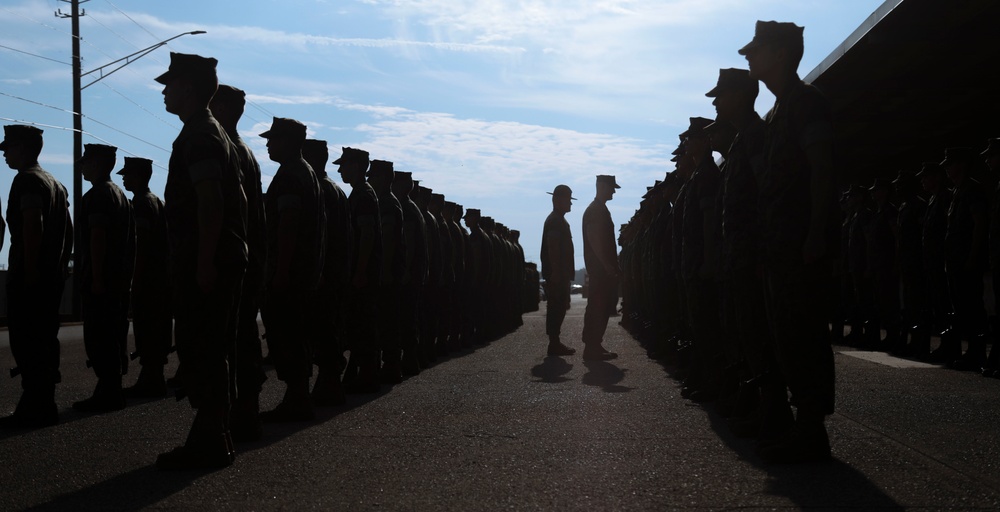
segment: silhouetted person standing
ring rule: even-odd
[[[326,168],[329,157],[327,141],[307,139],[303,146],[302,155],[318,177],[326,218],[325,247],[322,277],[314,300],[309,312],[309,328],[318,374],[311,394],[314,405],[325,406],[343,404],[345,397],[340,376],[344,369],[343,352],[343,338],[345,331],[345,300],[349,291],[351,277],[350,266],[353,249],[350,210],[347,194],[327,175]]]
[[[351,185],[350,202],[354,252],[351,264],[351,290],[347,299],[348,309],[349,342],[350,358],[343,380],[346,391],[356,393],[373,393],[379,390],[380,355],[378,346],[377,313],[378,288],[380,280],[382,249],[379,207],[376,193],[364,178],[369,166],[369,152],[352,148],[343,148],[342,156],[332,163],[340,166],[338,170],[346,184]]]
[[[64,186],[37,163],[43,145],[42,130],[27,125],[6,125],[4,129],[4,139],[0,144],[7,165],[17,173],[12,182],[8,197],[6,217],[11,234],[6,288],[10,347],[21,376],[22,395],[13,414],[0,420],[0,428],[38,428],[58,423],[58,413],[54,398],[55,384],[60,381],[59,310],[73,239],[72,225],[69,217],[67,192]]]
[[[613,196],[618,186],[614,176],[598,175],[596,181],[596,196],[583,214],[583,230],[585,263],[589,278],[589,288],[588,301],[585,312],[582,339],[585,346],[583,356],[584,360],[609,360],[617,357],[617,353],[606,351],[602,344],[609,319],[617,305],[618,283],[621,276],[617,255],[614,232],[614,224],[606,204]]]
[[[235,87],[222,84],[209,104],[212,113],[234,145],[242,177],[242,186],[247,202],[246,240],[248,252],[248,263],[241,289],[236,327],[237,335],[235,348],[230,360],[230,370],[234,396],[232,411],[232,435],[238,441],[252,441],[260,438],[262,431],[259,416],[259,393],[266,378],[262,366],[262,352],[258,320],[267,256],[265,217],[260,168],[255,156],[239,135],[237,127],[245,108],[245,92]]]
[[[178,376],[183,390],[197,411],[186,444],[158,457],[156,465],[162,469],[214,468],[231,465],[235,455],[229,430],[230,385],[227,359],[235,344],[235,322],[241,286],[247,263],[246,227],[247,203],[241,184],[240,164],[233,144],[209,110],[209,104],[217,89],[216,59],[172,52],[170,69],[156,79],[162,85],[166,110],[180,118],[185,123],[173,145],[164,196],[170,246],[176,345],[180,364]]]
[[[287,386],[282,401],[272,410],[260,414],[263,422],[307,421],[314,417],[309,386],[313,363],[306,312],[309,302],[313,299],[322,275],[326,216],[318,181],[312,169],[302,156],[302,147],[306,137],[306,126],[294,119],[274,118],[271,128],[260,136],[266,138],[269,157],[280,165],[268,188],[265,200],[265,210],[268,220],[267,234],[269,259],[265,279],[266,298],[264,310],[269,349],[278,377]]]
[[[404,271],[400,286],[398,326],[400,345],[402,351],[401,368],[403,375],[417,375],[421,368],[422,353],[419,349],[420,324],[419,319],[421,296],[427,280],[427,262],[428,258],[426,228],[422,211],[412,199],[414,187],[411,173],[407,172],[395,171],[392,187],[392,193],[400,203],[403,215],[403,243],[405,251]]]
[[[124,167],[117,172],[122,178],[125,189],[133,194],[131,202],[135,221],[136,247],[131,296],[133,334],[141,368],[135,384],[125,390],[127,398],[156,398],[165,396],[167,392],[164,376],[164,369],[173,337],[173,324],[169,298],[171,294],[169,277],[167,228],[163,202],[150,191],[148,184],[152,174],[152,161],[144,158],[125,157]]]
[[[546,302],[546,334],[549,340],[547,354],[551,356],[566,356],[575,354],[576,350],[563,344],[560,339],[561,327],[570,304],[570,287],[575,275],[574,249],[570,227],[564,216],[571,210],[573,198],[571,188],[565,185],[557,185],[552,193],[552,211],[546,219],[543,228],[540,259],[541,263],[541,277],[545,280]]]
[[[375,192],[378,201],[382,247],[382,264],[379,287],[378,314],[379,335],[382,367],[380,377],[384,384],[397,384],[402,381],[401,362],[401,351],[399,339],[398,319],[400,295],[400,287],[405,269],[405,257],[406,249],[403,238],[403,213],[399,201],[392,193],[391,188],[394,177],[393,162],[379,160],[372,160],[368,176],[368,182]]]
[[[776,97],[775,105],[765,118],[764,170],[759,181],[761,233],[767,307],[777,360],[797,409],[796,420],[786,439],[761,449],[761,455],[771,462],[796,462],[828,459],[830,455],[829,441],[824,424],[825,416],[834,411],[834,366],[827,315],[832,276],[830,261],[838,246],[837,204],[831,146],[833,137],[831,113],[828,103],[819,91],[798,79],[797,70],[803,51],[803,28],[790,23],[757,21],[754,40],[738,51],[748,60],[751,77],[760,80]]]
[[[123,191],[110,180],[117,160],[115,147],[98,144],[87,144],[80,163],[84,179],[91,183],[91,188],[83,195],[80,219],[78,225],[82,232],[80,251],[82,255],[82,286],[81,295],[83,303],[84,339],[87,355],[98,379],[92,397],[73,403],[74,409],[87,412],[107,412],[124,408],[125,400],[122,385],[122,376],[127,369],[127,343],[129,292],[131,285],[135,251],[135,228],[131,206]]]

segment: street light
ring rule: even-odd
[[[73,55],[73,90],[74,134],[73,211],[73,220],[78,223],[83,221],[80,217],[82,198],[82,175],[79,161],[83,155],[82,128],[82,90],[94,84],[140,58],[165,45],[169,42],[182,36],[206,34],[202,29],[179,34],[104,65],[83,73],[81,67],[78,1],[72,2]],[[74,236],[73,267],[73,316],[80,319],[81,310],[80,293],[82,261],[80,251],[82,229],[76,229]],[[85,85],[81,86],[82,77],[87,76],[97,72],[98,76]],[[103,70],[118,65],[107,72]]]

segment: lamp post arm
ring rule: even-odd
[[[80,76],[84,77],[96,72],[99,76],[83,86],[79,90],[85,89],[140,58],[165,45],[169,42],[185,35],[195,35],[207,33],[201,30],[182,33],[138,51],[81,74]],[[105,72],[105,69],[115,65],[119,64],[109,71]]]

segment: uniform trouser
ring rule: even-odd
[[[312,374],[312,351],[307,323],[306,308],[315,295],[315,291],[291,287],[283,290],[269,289],[266,294],[265,315],[269,353],[273,361],[278,379],[284,382],[307,380]]]
[[[582,340],[586,348],[597,348],[602,344],[610,316],[616,311],[618,293],[618,281],[614,277],[596,276],[591,275],[589,283],[588,300],[584,316],[584,323],[582,335]]]
[[[814,264],[788,268],[777,267],[768,269],[765,273],[765,299],[775,352],[779,368],[791,392],[792,404],[798,408],[800,418],[807,414],[810,418],[819,418],[834,412],[835,381],[834,362],[826,316],[828,298],[834,291],[828,262],[822,261]]]
[[[47,395],[48,401],[53,398],[54,387],[61,379],[59,368],[60,360],[60,347],[58,338],[59,324],[59,306],[62,298],[63,284],[62,280],[46,283],[40,283],[28,286],[23,283],[21,276],[9,274],[6,288],[7,299],[8,331],[11,351],[21,375],[21,387],[27,393],[36,392]]]
[[[179,363],[179,375],[182,387],[194,408],[212,410],[228,410],[230,403],[230,386],[228,356],[234,349],[236,338],[236,318],[243,275],[243,270],[229,268],[225,274],[220,272],[214,289],[209,293],[202,292],[194,280],[195,272],[191,272],[173,288],[175,324],[175,336]]]
[[[132,322],[136,351],[139,356],[139,361],[141,366],[162,367],[167,364],[168,356],[173,339],[173,320],[170,308],[170,302],[163,299],[170,296],[169,288],[165,286],[138,292],[132,295]]]
[[[245,274],[241,290],[237,315],[237,335],[233,357],[230,358],[231,372],[236,375],[232,377],[237,398],[259,395],[266,376],[262,367],[262,349],[258,322],[263,278],[263,269],[251,265]]]
[[[433,354],[435,340],[438,328],[439,315],[437,309],[437,286],[429,283],[423,286],[419,308],[419,328],[420,344],[426,355]]]
[[[407,355],[416,355],[416,351],[419,345],[420,333],[420,314],[421,286],[414,283],[410,283],[401,286],[400,291],[399,311],[397,321],[398,336],[400,349]]]
[[[380,285],[378,292],[378,311],[377,315],[379,319],[378,330],[379,348],[382,353],[382,362],[388,364],[395,364],[401,361],[401,351],[399,333],[398,317],[400,313],[401,295],[400,285]]]
[[[947,274],[948,286],[954,312],[954,322],[959,334],[967,339],[986,332],[987,321],[983,297],[984,289],[983,272],[978,270],[969,270],[960,265],[950,265]]]
[[[886,329],[888,338],[894,337],[898,333],[899,321],[899,296],[900,292],[898,275],[890,268],[873,270],[871,280],[875,307],[880,325]]]
[[[683,323],[681,319],[683,314],[679,292],[679,286],[678,281],[672,272],[668,272],[663,278],[662,303],[655,312],[656,316],[663,318],[664,333],[667,335],[675,335],[679,333],[680,328]]]
[[[855,324],[852,324],[852,335],[856,326],[859,330],[856,334],[861,334],[860,327],[867,321],[871,319],[875,316],[874,295],[871,280],[865,277],[863,272],[852,272],[851,274],[855,296],[856,314],[854,318]]]
[[[120,382],[122,376],[127,370],[127,364],[128,294],[109,291],[100,295],[87,292],[82,293],[84,343],[87,356],[99,380],[116,381]]]
[[[710,280],[696,277],[686,279],[685,286],[690,315],[689,321],[693,332],[696,369],[705,370],[717,370],[716,364],[723,355],[721,343],[720,320],[720,303],[717,283]]]
[[[318,290],[309,314],[310,338],[313,344],[314,360],[320,371],[331,371],[338,376],[343,369],[343,355],[345,348],[343,344],[344,326],[345,317],[342,308],[342,297],[345,286],[337,284],[328,284]]]
[[[932,269],[925,269],[926,282],[926,295],[927,305],[930,315],[928,328],[933,329],[940,329],[945,327],[948,322],[948,316],[952,311],[950,293],[948,283],[947,276],[943,268],[934,268]]]
[[[346,303],[347,316],[348,342],[346,348],[350,350],[352,365],[373,365],[377,367],[379,362],[379,352],[378,297],[379,291],[377,286],[367,286],[360,289],[353,289]]]
[[[773,348],[768,336],[769,332],[765,305],[764,282],[753,267],[734,271],[729,282],[729,294],[732,305],[731,311],[740,353],[746,361],[754,375],[763,375],[775,366]]]
[[[900,273],[900,281],[902,293],[901,314],[902,327],[906,330],[921,322],[926,313],[926,305],[925,278],[920,272],[912,271],[905,271]]]
[[[545,286],[547,302],[546,311],[546,334],[551,338],[559,338],[563,321],[570,306],[570,281],[557,281],[547,280]]]

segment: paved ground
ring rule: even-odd
[[[677,383],[612,321],[606,345],[622,357],[607,363],[584,363],[580,357],[544,358],[543,315],[533,312],[520,330],[497,342],[439,364],[379,395],[351,398],[346,407],[323,410],[317,422],[267,428],[263,441],[241,446],[234,466],[217,472],[163,473],[152,467],[156,454],[182,442],[192,414],[187,403],[168,399],[130,404],[124,411],[102,416],[78,415],[68,405],[89,395],[94,378],[85,367],[79,326],[63,329],[63,382],[58,389],[62,423],[34,432],[0,433],[0,509],[79,510],[144,509],[496,510],[855,509],[997,510],[1000,506],[1000,399],[1000,381],[904,361],[881,354],[837,352],[839,412],[828,421],[836,460],[828,464],[786,467],[765,465],[754,453],[753,443],[733,438],[716,412],[681,400]],[[564,330],[575,343],[582,326],[583,300],[576,297]],[[11,410],[16,399],[18,380],[0,382],[0,409]],[[280,388],[273,379],[266,384],[262,404],[269,408],[279,400]],[[0,366],[12,365],[9,350],[0,341]]]

